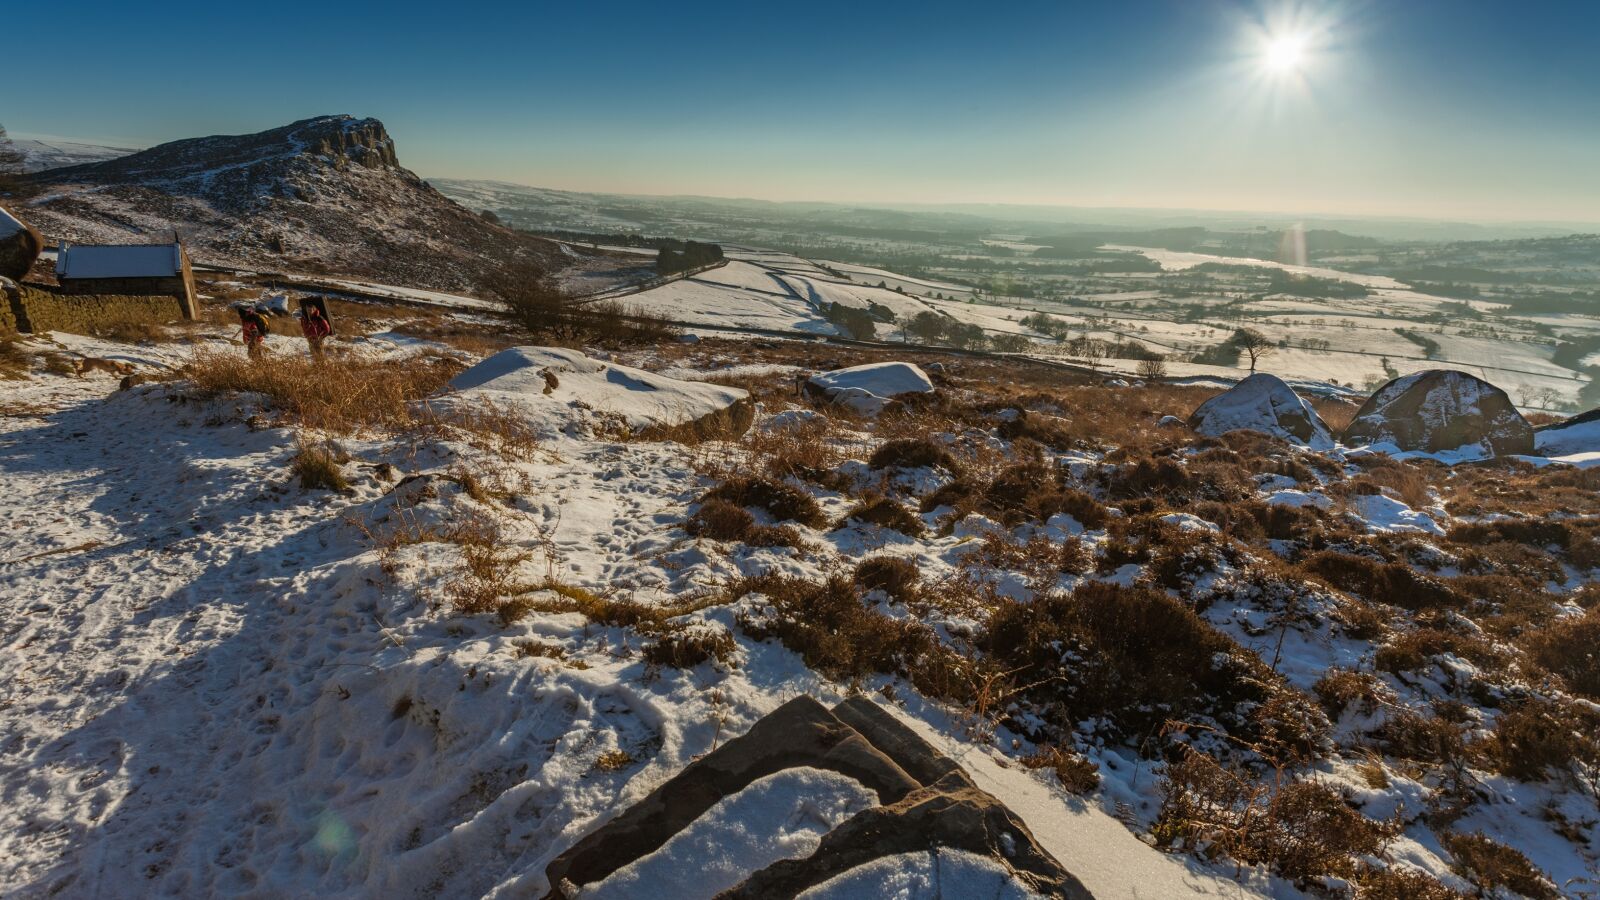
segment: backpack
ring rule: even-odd
[[[263,336],[269,335],[271,331],[267,317],[257,312],[252,312],[252,318],[255,325]]]

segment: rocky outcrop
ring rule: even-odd
[[[32,227],[4,207],[0,205],[0,277],[19,281],[25,277],[44,248],[43,237]]]
[[[350,276],[390,284],[488,296],[514,272],[522,281],[564,264],[551,243],[502,228],[449,200],[399,163],[395,142],[379,120],[324,115],[255,134],[214,136],[176,141],[122,157],[22,176],[22,184],[33,197],[26,211],[51,236],[86,243],[125,243],[139,239],[168,241],[177,228],[196,262]]]
[[[850,367],[811,375],[801,386],[804,395],[818,401],[846,406],[863,415],[877,415],[890,401],[916,395],[933,393],[935,389],[930,377],[915,364],[900,362],[887,362]]]
[[[547,868],[551,898],[567,898],[660,847],[722,799],[771,774],[798,766],[825,769],[848,775],[877,794],[880,805],[864,810],[832,830],[810,857],[778,861],[749,875],[744,882],[717,895],[723,898],[788,898],[862,865],[898,854],[944,848],[960,850],[991,859],[1020,885],[1045,897],[1090,898],[1086,888],[1040,847],[1024,823],[994,797],[977,788],[956,763],[944,757],[881,707],[858,697],[829,710],[803,695],[759,721],[745,734],[695,762],[633,806],[556,858]]]
[[[1331,432],[1313,408],[1282,380],[1270,374],[1258,373],[1245,378],[1232,388],[1202,403],[1189,417],[1188,425],[1201,435],[1216,436],[1235,430],[1257,431],[1314,449],[1330,449],[1334,444]]]
[[[1353,445],[1389,443],[1404,451],[1442,452],[1478,448],[1488,455],[1527,454],[1535,451],[1534,430],[1518,411],[1505,391],[1468,373],[1452,370],[1429,370],[1394,379],[1377,390],[1359,409],[1341,437],[1344,443]]]

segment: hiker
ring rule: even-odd
[[[308,343],[312,356],[320,361],[324,356],[323,343],[332,333],[332,327],[321,301],[302,297],[300,304],[300,314],[302,331]]]
[[[264,350],[265,339],[270,329],[265,316],[252,306],[242,305],[238,307],[243,339],[249,358],[257,359]]]

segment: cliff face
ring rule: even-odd
[[[379,120],[325,115],[251,135],[215,136],[176,141],[116,159],[37,173],[24,178],[23,212],[52,238],[123,243],[170,239],[174,229],[184,238],[196,260],[204,263],[342,275],[440,290],[482,293],[506,270],[547,269],[560,259],[549,244],[491,224],[448,199],[400,164],[394,141]]]

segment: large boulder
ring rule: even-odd
[[[1404,451],[1443,452],[1477,448],[1490,455],[1527,454],[1534,452],[1534,431],[1503,390],[1468,373],[1452,370],[1429,370],[1394,379],[1377,390],[1358,410],[1341,438],[1350,445],[1388,443]]]
[[[547,438],[628,433],[669,438],[736,436],[749,429],[755,410],[747,392],[739,388],[675,379],[589,357],[577,350],[545,347],[517,347],[503,351],[458,374],[450,383],[451,392],[437,401],[445,410],[470,415],[491,405],[523,418],[536,435]]]
[[[1561,421],[1538,427],[1535,432],[1535,444],[1537,452],[1546,456],[1568,456],[1590,453],[1600,453],[1600,407]]]
[[[44,246],[43,238],[36,230],[6,209],[0,206],[0,277],[20,281],[27,275]]]
[[[863,415],[875,415],[892,400],[914,395],[934,393],[935,388],[929,376],[915,364],[900,362],[889,362],[850,367],[813,375],[804,382],[802,390],[806,396],[822,401],[846,406]]]
[[[1314,409],[1281,379],[1270,374],[1258,373],[1244,379],[1230,389],[1202,403],[1190,416],[1187,424],[1201,435],[1216,436],[1235,430],[1257,431],[1315,449],[1331,449],[1334,444],[1331,432]]]

